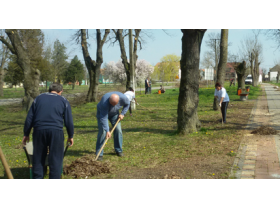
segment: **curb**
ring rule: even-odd
[[[231,179],[240,179],[242,174],[243,164],[244,166],[245,154],[247,149],[247,145],[245,145],[244,140],[245,136],[243,136],[243,138],[240,143],[238,150],[237,155],[234,161],[228,178]],[[252,109],[249,119],[247,123],[246,130],[249,130],[251,122],[253,122],[257,106],[258,100],[260,99],[256,99],[254,106]]]

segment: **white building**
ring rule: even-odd
[[[209,69],[205,69],[204,78],[202,79],[207,80],[214,80],[214,69],[212,68],[207,68]]]

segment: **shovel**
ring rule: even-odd
[[[0,146],[0,158],[1,160],[7,175],[8,179],[13,179],[13,176],[11,172],[7,162]]]
[[[104,149],[105,145],[109,139],[110,138],[106,138],[106,139],[103,144],[97,155],[95,159],[95,162],[97,160],[102,150]],[[114,126],[110,133],[112,134],[120,120],[120,117]]]

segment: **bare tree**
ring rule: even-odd
[[[214,69],[216,73],[214,75],[214,80],[216,83],[217,77],[217,72],[218,66],[220,55],[220,42],[221,34],[219,33],[212,33],[208,34],[208,40],[206,40],[206,44],[209,48],[210,50],[206,52],[211,56],[214,61]]]
[[[181,134],[196,132],[201,125],[197,113],[197,109],[199,100],[199,96],[198,92],[199,88],[199,71],[200,51],[201,43],[206,29],[181,29],[183,34],[182,41],[182,54],[180,64],[181,62],[181,76],[180,91],[178,101],[177,117],[178,131]]]
[[[6,29],[5,31],[8,36],[11,43],[11,44],[5,40],[3,36],[0,37],[0,41],[2,41],[11,52],[11,53],[16,55],[18,64],[20,66],[24,73],[24,83],[25,95],[23,99],[23,109],[28,110],[34,100],[39,94],[39,88],[40,70],[36,69],[31,65],[31,61],[26,50],[25,49],[21,40],[17,29]]]
[[[130,86],[131,75],[130,74],[131,70],[130,63],[128,60],[126,53],[125,46],[124,38],[129,35],[127,30],[119,29],[112,29],[115,35],[115,40],[114,42],[118,41],[120,47],[121,55],[122,62],[125,68],[127,78],[126,83],[126,90],[127,88],[127,91]],[[134,38],[133,49],[134,67],[135,70],[136,66],[136,62],[138,58],[137,52],[138,44],[139,42],[140,46],[140,50],[142,48],[140,39],[139,38],[141,30],[142,29],[134,29]]]
[[[87,37],[87,33],[86,29],[82,29],[77,32],[76,36],[76,40],[79,40],[79,37],[81,37],[81,45],[85,62],[89,75],[89,83],[90,83],[86,101],[89,102],[96,102],[97,100],[98,93],[98,89],[100,70],[101,66],[103,62],[103,53],[102,49],[105,42],[109,33],[110,33],[110,29],[107,29],[106,28],[102,39],[101,31],[100,29],[96,29],[96,39],[97,43],[96,56],[96,61],[92,59],[89,53],[88,48]]]
[[[280,29],[270,29],[268,30],[267,30],[266,34],[270,40],[271,39],[274,40],[277,44],[277,49],[279,49],[280,47]]]
[[[262,45],[259,41],[258,37],[260,33],[260,30],[255,30],[254,33],[254,38],[250,37],[248,37],[241,41],[240,55],[241,59],[247,62],[248,63],[250,63],[250,72],[252,76],[253,81],[252,85],[255,86],[259,85],[258,84],[259,74],[259,66],[262,61]]]

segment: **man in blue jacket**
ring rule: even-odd
[[[128,99],[123,93],[117,92],[109,92],[104,95],[99,103],[98,102],[97,108],[97,112],[98,128],[99,130],[97,138],[96,147],[96,153],[97,155],[102,146],[105,140],[105,138],[110,138],[111,134],[109,130],[108,119],[109,119],[113,127],[115,125],[119,117],[121,120],[125,117],[124,116],[128,110],[130,105],[130,101]],[[123,139],[121,127],[121,122],[119,122],[115,129],[114,134],[114,146],[116,154],[121,157],[123,154],[122,145]],[[103,152],[102,150],[98,159],[100,162],[103,158]],[[119,114],[119,109],[120,109],[123,107],[121,114]]]
[[[51,179],[59,179],[61,176],[61,172],[63,164],[64,148],[64,144],[63,121],[67,129],[68,137],[68,142],[73,146],[73,140],[74,130],[73,121],[70,104],[65,98],[61,96],[63,89],[62,85],[59,83],[52,83],[49,88],[49,93],[43,93],[36,97],[27,115],[24,127],[24,131],[23,144],[26,145],[26,142],[29,142],[29,136],[32,126],[33,128],[33,179],[40,179],[44,178],[44,174],[43,170],[47,153],[47,147],[49,147],[49,160],[48,158],[50,172],[48,177]]]

